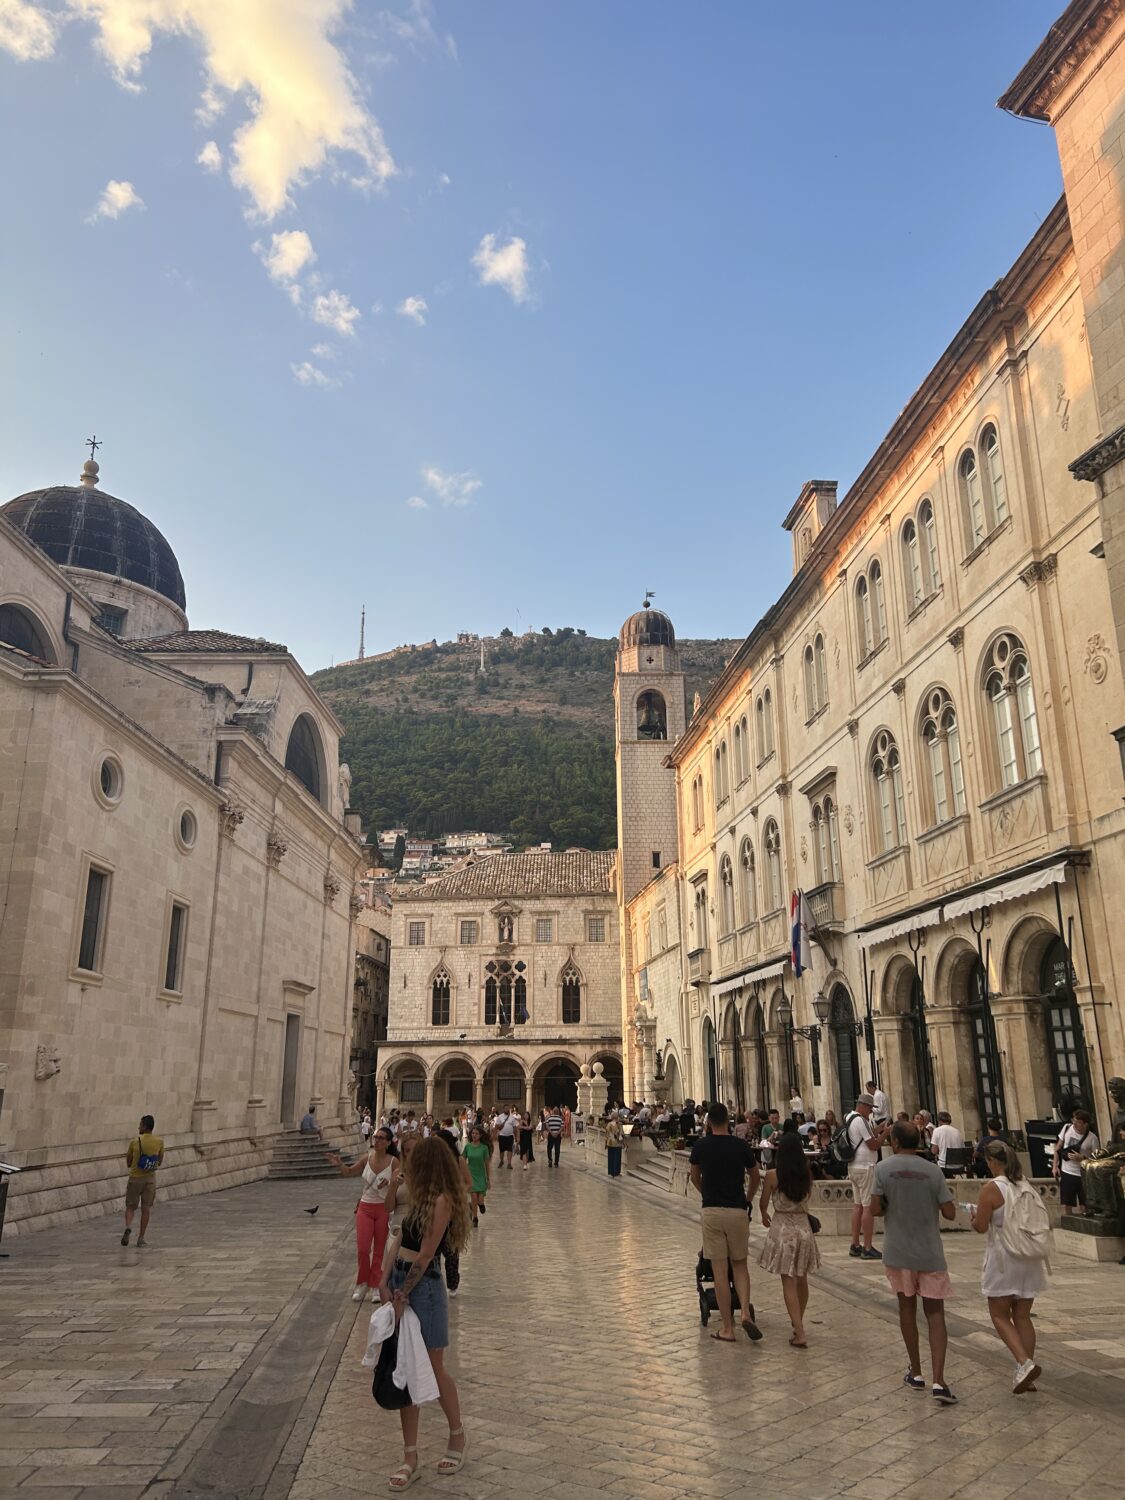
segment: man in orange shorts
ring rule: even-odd
[[[925,1392],[926,1384],[921,1374],[917,1302],[920,1294],[926,1319],[932,1369],[932,1397],[943,1406],[957,1403],[946,1382],[944,1368],[947,1345],[944,1302],[953,1295],[940,1234],[939,1216],[953,1221],[956,1209],[950,1185],[934,1162],[918,1155],[920,1138],[913,1124],[896,1123],[891,1132],[893,1157],[876,1165],[873,1201],[875,1214],[884,1217],[883,1259],[886,1276],[898,1299],[900,1327],[911,1364],[902,1381],[910,1389]]]

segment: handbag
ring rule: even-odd
[[[821,1222],[817,1216],[810,1213],[807,1216],[810,1228],[814,1235],[818,1234],[821,1229]]]
[[[396,1365],[399,1330],[397,1326],[392,1336],[383,1341],[373,1375],[372,1388],[373,1398],[380,1407],[390,1410],[405,1408],[413,1404],[408,1388],[398,1388],[393,1378]]]

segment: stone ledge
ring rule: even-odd
[[[1055,1230],[1055,1247],[1062,1253],[1096,1263],[1111,1263],[1119,1261],[1125,1256],[1125,1237],[1112,1235],[1101,1235],[1079,1232],[1065,1228]]]

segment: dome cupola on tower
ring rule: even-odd
[[[631,615],[624,623],[619,633],[619,645],[622,650],[631,647],[675,647],[675,632],[670,618],[661,611],[648,606]]]

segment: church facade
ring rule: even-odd
[[[1125,1072],[1125,936],[1119,919],[1125,882],[1125,779],[1120,748],[1125,712],[1111,543],[1124,535],[1121,502],[1104,476],[1072,466],[1104,439],[1106,378],[1099,372],[1079,249],[1064,196],[1010,269],[981,299],[845,496],[829,481],[808,481],[783,522],[792,539],[793,579],[757,622],[680,735],[670,726],[664,755],[640,762],[620,731],[622,870],[636,872],[622,884],[623,1022],[632,1092],[783,1107],[794,1085],[817,1113],[846,1110],[871,1077],[883,1084],[895,1109],[949,1109],[967,1134],[995,1114],[1016,1131],[1079,1098],[1108,1126],[1107,1079]],[[671,622],[653,612],[623,628],[618,655],[618,696],[663,691],[683,707]],[[1069,41],[1089,79],[1105,64],[1123,92],[1122,6],[1072,5]],[[804,893],[812,962],[798,978],[791,959],[791,899]],[[1106,265],[1121,258],[1120,206],[1106,209]],[[667,819],[675,822],[674,858],[644,866]],[[1112,176],[1082,187],[1113,196]],[[640,681],[638,647],[654,674]]]
[[[387,1041],[379,1046],[377,1101],[379,1113],[393,1108],[444,1117],[466,1107],[489,1109],[492,1105],[535,1113],[546,1104],[576,1104],[581,1067],[601,1061],[611,1097],[624,1098],[621,1058],[618,914],[614,852],[568,851],[471,856],[461,868],[396,896],[393,918],[393,952]]]
[[[347,812],[348,771],[339,764],[340,726],[283,645],[188,626],[183,582],[173,551],[151,521],[98,486],[98,465],[90,460],[78,484],[31,492],[0,508],[0,1157],[24,1170],[11,1179],[6,1234],[106,1212],[120,1199],[123,1153],[142,1113],[152,1113],[167,1149],[160,1190],[174,1196],[264,1176],[272,1139],[313,1103],[329,1129],[349,1112],[349,1059],[353,980],[352,891],[360,856],[358,818]]]

